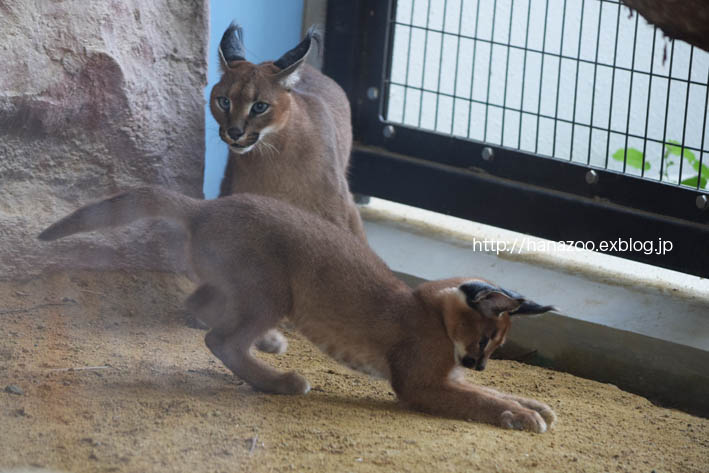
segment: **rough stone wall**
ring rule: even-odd
[[[166,223],[143,222],[129,228],[76,237],[52,243],[41,243],[34,238],[40,230],[84,202],[139,184],[159,184],[199,198],[202,194],[204,143],[203,91],[206,81],[206,56],[208,32],[208,0],[101,0],[0,0],[0,211],[0,279],[22,278],[60,267],[184,269],[184,235]]]

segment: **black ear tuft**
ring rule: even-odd
[[[551,311],[558,311],[557,307],[552,305],[542,306],[533,301],[525,300],[521,306],[515,311],[509,315],[528,315],[539,314]]]
[[[519,308],[523,301],[523,298],[518,299],[511,294],[500,288],[484,281],[471,281],[460,286],[459,289],[465,294],[467,304],[485,316],[495,318],[499,317],[505,312],[511,313]]]
[[[483,298],[494,291],[498,291],[500,289],[484,281],[470,281],[460,286],[459,289],[465,294],[467,303],[472,307]]]
[[[514,291],[501,288],[501,290],[509,296],[523,302],[522,303],[519,308],[510,313],[510,315],[525,315],[540,314],[545,312],[558,310],[556,307],[551,305],[543,306],[533,301],[529,300],[520,294]]]
[[[224,67],[228,67],[228,64],[233,61],[245,60],[245,47],[243,41],[243,28],[234,22],[233,21],[225,31],[220,42],[219,51]]]
[[[309,36],[311,37],[311,41],[312,41],[316,44],[318,54],[322,53],[323,42],[323,38],[322,27],[319,25],[313,25],[306,31],[306,37]]]
[[[311,50],[314,42],[319,48],[323,39],[321,33],[317,26],[313,25],[307,31],[304,39],[295,47],[284,54],[277,60],[273,63],[281,70],[285,70],[298,63],[304,61],[306,57]]]
[[[490,317],[499,317],[502,313],[507,312],[511,315],[527,315],[544,313],[553,310],[558,310],[553,306],[542,306],[533,301],[527,299],[519,293],[496,286],[484,281],[470,281],[458,287],[466,295],[466,301],[470,307],[479,311],[484,315]]]

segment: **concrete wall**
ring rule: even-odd
[[[184,267],[180,239],[163,224],[153,224],[149,233],[143,224],[130,229],[74,238],[51,244],[40,244],[34,239],[41,229],[86,201],[138,184],[159,184],[201,198],[204,143],[204,113],[202,93],[206,74],[207,1],[182,2],[177,0],[88,2],[77,0],[50,2],[41,0],[1,0],[0,11],[0,183],[0,278],[24,278],[55,267],[127,267],[171,269]]]

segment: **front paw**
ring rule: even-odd
[[[551,429],[556,421],[557,417],[553,410],[546,404],[532,399],[527,399],[523,398],[517,400],[522,406],[535,411],[539,413],[546,423],[548,428]]]
[[[542,409],[535,409],[542,417],[545,421],[548,429],[551,429],[554,425],[556,421],[557,417],[554,411],[548,406],[546,404],[540,403],[543,406]]]
[[[507,410],[502,413],[500,417],[500,425],[504,428],[529,431],[537,433],[544,433],[547,429],[547,424],[542,416],[537,411],[524,408],[521,408],[517,411]]]

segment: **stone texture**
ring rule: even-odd
[[[34,236],[50,223],[85,202],[133,186],[148,183],[159,184],[200,198],[203,177],[204,131],[203,91],[206,81],[206,51],[208,20],[207,0],[159,0],[152,2],[133,0],[90,2],[78,0],[0,0],[0,209],[0,279],[28,277],[57,267],[170,269],[184,269],[184,235],[166,223],[146,222],[124,229],[76,237],[53,243],[39,243]]]

